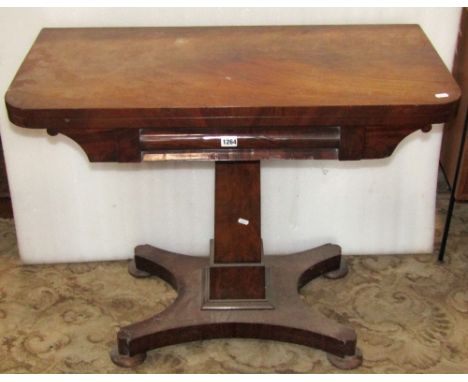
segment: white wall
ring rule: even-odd
[[[213,201],[214,169],[212,163],[90,164],[81,150],[74,142],[62,136],[48,137],[44,132],[21,129],[9,123],[3,102],[0,111],[0,128],[8,170],[20,251],[23,261],[31,263],[79,261],[129,258],[136,244],[148,243],[172,250],[192,254],[208,254],[208,240],[213,236]],[[416,133],[407,138],[389,159],[354,162],[314,161],[262,161],[262,233],[266,253],[286,253],[304,249],[328,242],[339,243],[348,254],[432,252],[436,178],[441,132],[439,127],[428,134]],[[415,23],[421,25],[446,64],[451,68],[461,9],[389,9],[377,8],[355,9],[103,9],[41,9],[0,9],[0,94],[4,94],[22,60],[42,27],[103,26],[234,25],[299,24]]]

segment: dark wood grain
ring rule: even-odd
[[[444,122],[452,113],[460,94],[459,89],[421,29],[415,25],[367,25],[363,26],[319,26],[144,28],[91,28],[43,29],[19,70],[6,95],[6,101],[10,119],[19,126],[38,128],[79,128],[104,129],[125,128],[233,126],[295,126],[360,124],[363,120],[375,125]],[[439,93],[447,93],[449,97],[440,99],[434,96]]]
[[[170,129],[125,129],[103,130],[81,129],[46,129],[50,135],[63,134],[78,143],[85,152],[91,162],[130,162],[180,160],[215,161],[252,161],[268,159],[328,159],[351,160],[384,158],[391,155],[400,142],[408,135],[418,130],[429,131],[431,125],[403,125],[375,126],[357,125],[344,128],[336,126],[324,127],[320,126],[297,129],[293,127],[277,128],[258,128],[258,135],[250,128],[201,128],[195,132],[193,128],[174,128],[171,134]],[[219,138],[230,135],[238,136],[239,146],[234,148],[221,148]]]
[[[294,159],[298,160],[303,159],[338,159],[338,149],[210,149],[200,149],[196,150],[157,150],[149,152],[142,152],[142,161],[165,161],[169,160],[174,161],[255,161],[270,159],[281,159],[283,160]]]
[[[299,129],[271,128],[226,128],[221,133],[219,128],[187,129],[143,129],[140,133],[140,139],[141,149],[146,151],[157,150],[163,151],[176,150],[207,149],[221,149],[220,139],[225,136],[236,136],[238,140],[237,149],[279,149],[283,150],[296,149],[314,149],[339,148],[340,138],[340,127],[334,126],[327,127],[315,126]]]
[[[400,142],[407,136],[415,131],[420,130],[427,132],[431,129],[431,126],[424,125],[426,126],[402,125],[404,126],[389,126],[384,130],[377,126],[365,126],[365,142],[360,159],[364,159],[383,158],[391,155]]]
[[[368,26],[201,27],[197,28],[75,28],[42,30],[19,70],[5,97],[10,120],[17,125],[32,128],[47,128],[52,134],[61,133],[76,141],[93,162],[131,162],[161,160],[205,160],[220,161],[278,159],[328,159],[355,160],[389,156],[401,140],[417,129],[449,119],[455,110],[460,91],[420,28],[414,25]],[[215,137],[230,134],[239,135],[239,148],[218,148]],[[447,93],[447,98],[436,98],[438,93]]]
[[[172,285],[178,291],[178,297],[170,308],[146,320],[122,328],[118,334],[118,351],[112,353],[112,359],[120,366],[134,365],[144,360],[144,354],[151,349],[191,341],[218,338],[257,338],[290,342],[320,349],[339,358],[331,358],[337,366],[343,368],[358,367],[363,360],[356,346],[356,334],[354,330],[326,318],[316,311],[305,305],[297,292],[302,286],[325,273],[340,268],[341,247],[329,244],[311,250],[289,255],[276,255],[266,257],[266,266],[272,273],[275,306],[274,309],[261,310],[261,315],[258,310],[244,309],[230,310],[200,309],[202,275],[200,270],[209,266],[208,257],[198,257],[179,255],[146,245],[137,247],[135,251],[135,262],[141,270],[162,278]]]
[[[266,299],[266,290],[265,266],[254,266],[240,265],[238,266],[211,266],[209,270],[209,281],[210,291],[209,298],[215,300],[231,300],[242,299],[257,300]]]
[[[80,145],[87,155],[90,162],[141,162],[141,155],[138,130],[131,130],[127,129],[117,130],[94,130],[92,131],[85,129],[80,130],[76,129],[68,129],[64,131],[59,131],[56,129],[47,129],[48,134],[52,136],[56,135],[60,133],[70,138]]]
[[[300,300],[297,289],[322,273],[332,278],[344,276],[347,271],[338,246],[329,245],[289,256],[263,256],[260,223],[260,159],[326,159],[355,160],[388,157],[406,136],[418,130],[429,131],[432,123],[445,122],[454,114],[460,94],[459,89],[420,28],[414,25],[319,26],[43,29],[29,52],[5,96],[10,121],[20,126],[46,129],[51,135],[62,134],[78,142],[92,162],[131,162],[165,160],[215,160],[215,229],[214,248],[210,259],[180,255],[148,246],[138,246],[129,272],[136,277],[158,276],[178,290],[178,298],[170,308],[150,319],[122,328],[117,336],[118,348],[111,353],[112,361],[122,366],[133,366],[144,361],[146,352],[153,348],[187,341],[226,337],[273,339],[315,347],[330,353],[329,361],[341,368],[355,368],[362,362],[354,330],[335,323],[310,310]],[[220,139],[227,136],[237,136],[237,147],[221,147]]]
[[[260,162],[216,162],[215,167],[215,218],[214,263],[257,263],[261,262],[260,201]],[[247,224],[240,223],[239,219],[245,220]]]

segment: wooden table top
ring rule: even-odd
[[[36,128],[86,128],[90,129],[147,128],[174,126],[260,126],[353,125],[360,123],[404,125],[414,123],[425,124],[445,121],[453,112],[460,94],[459,88],[420,28],[415,25],[368,26],[319,26],[112,28],[43,29],[24,61],[6,95],[7,107],[11,121],[20,126]]]

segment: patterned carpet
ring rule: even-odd
[[[146,362],[133,370],[117,368],[109,359],[108,352],[113,345],[118,327],[147,317],[170,305],[176,294],[167,284],[157,279],[134,279],[127,274],[125,262],[89,263],[64,265],[24,266],[19,263],[13,221],[0,219],[0,373],[50,373],[55,372],[96,373],[186,373],[257,373],[324,373],[343,372],[330,366],[323,352],[297,345],[262,340],[213,340],[166,347],[149,352]],[[313,281],[302,289],[305,303],[340,322],[352,325],[358,333],[358,345],[364,353],[364,362],[361,368],[350,372],[369,373],[457,373],[468,373],[468,290],[466,278],[468,273],[468,204],[457,204],[445,264],[438,264],[434,255],[379,256],[349,257],[350,272],[346,278],[334,281],[321,278]],[[438,237],[441,229],[448,196],[441,192],[438,199]]]

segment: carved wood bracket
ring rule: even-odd
[[[89,129],[46,129],[49,135],[62,134],[72,139],[82,147],[91,162],[130,162],[172,160],[233,161],[275,159],[328,159],[351,160],[382,158],[390,156],[401,141],[411,133],[420,129],[425,132],[430,131],[432,125],[419,125],[393,126],[325,126],[299,127],[295,129],[242,127],[228,129],[221,134],[214,128],[188,128],[172,129],[162,128],[93,130]],[[235,146],[223,147],[221,141],[226,138],[235,139]]]

